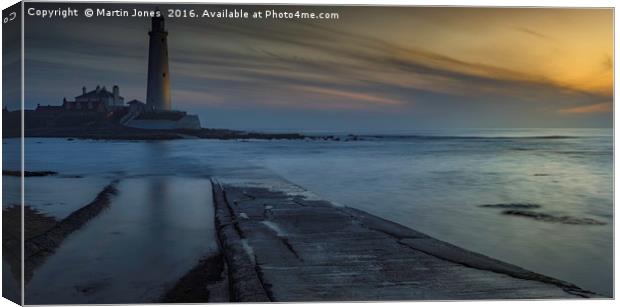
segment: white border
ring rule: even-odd
[[[303,1],[297,0],[268,0],[264,1],[254,0],[201,1],[149,0],[121,1],[107,1],[86,0],[82,1],[27,1],[31,2],[116,2],[135,3],[139,2],[148,3],[160,2],[165,3],[202,3],[206,4],[214,3],[249,4],[309,4],[340,5],[398,5],[411,6],[415,5],[422,6],[481,6],[504,7],[611,7],[615,9],[616,5],[615,1],[605,0],[565,0],[561,1],[541,0],[503,0],[499,1],[487,0],[454,0],[448,1],[418,0],[390,0],[386,1],[374,0],[321,0]],[[469,307],[482,305],[491,306],[515,307],[524,304],[531,306],[558,306],[567,307],[580,306],[587,301],[579,300],[548,301],[469,301],[447,302],[392,302],[370,303],[297,303],[309,306],[323,306],[327,307],[346,306],[407,306],[411,305],[422,306],[446,306],[456,304]],[[614,304],[614,300],[588,300],[587,305],[592,306],[600,306]],[[614,175],[616,169],[615,162],[620,156],[615,147],[620,137],[614,125]],[[0,0],[2,10],[18,2],[13,0]],[[618,51],[615,48],[615,40],[617,36],[618,25],[614,23],[614,63]],[[618,254],[614,244],[614,280],[618,277],[615,261]],[[0,307],[16,305],[3,298],[0,301]],[[618,186],[614,176],[614,205],[620,198],[615,192]],[[24,73],[22,73],[22,111],[24,106]],[[272,306],[272,304],[243,304],[247,306]],[[22,33],[22,72],[24,72],[23,49],[23,30]],[[619,233],[614,224],[614,243]],[[24,143],[22,138],[22,171],[24,167],[23,157]],[[614,78],[614,98],[615,90],[618,86],[618,80]],[[209,306],[232,306],[228,304],[209,304]],[[618,114],[616,108],[614,108],[614,124]],[[614,294],[618,293],[618,282],[614,286]],[[159,304],[149,304],[149,306],[171,306]],[[22,183],[22,204],[24,200],[23,181]],[[614,65],[614,76],[617,72],[617,66]],[[71,305],[75,306],[95,306],[93,305]],[[22,30],[24,20],[22,15]],[[2,128],[0,119],[0,134]],[[0,163],[3,161],[0,155]],[[0,29],[0,40],[2,35]],[[0,58],[0,67],[2,63]]]

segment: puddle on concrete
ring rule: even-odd
[[[26,288],[26,304],[127,303],[144,303],[156,301],[203,257],[218,250],[213,225],[213,209],[209,179],[178,177],[143,177],[122,180],[118,186],[119,194],[113,200],[110,207],[93,220],[83,229],[70,236],[55,253],[37,270]]]

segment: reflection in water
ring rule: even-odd
[[[119,194],[112,202],[109,209],[90,222],[86,228],[69,237],[56,252],[36,272],[26,288],[26,304],[106,303],[128,303],[149,302],[157,299],[184,274],[197,264],[199,259],[216,251],[217,245],[213,228],[213,212],[209,180],[183,177],[143,177],[122,180],[119,186]]]
[[[70,178],[55,176],[47,177],[29,177],[25,178],[25,196],[26,205],[31,207],[44,214],[59,219],[63,219],[76,210],[93,200],[99,191],[100,191],[110,182],[109,178],[101,177],[79,178]],[[20,192],[3,194],[3,208],[20,203]],[[10,187],[14,186],[19,187],[20,178],[16,177],[3,176],[3,187]]]
[[[165,199],[167,194],[166,191],[166,181],[160,177],[153,177],[155,178],[150,178],[149,182],[151,187],[149,190],[149,199],[155,206],[159,206],[166,201]]]
[[[147,197],[145,198],[148,202],[150,207],[151,219],[157,224],[162,224],[163,222],[164,214],[163,210],[165,205],[169,200],[167,198],[166,184],[166,180],[160,177],[156,177],[152,178],[147,178],[148,184],[147,192]]]

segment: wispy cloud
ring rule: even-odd
[[[307,92],[321,94],[333,98],[343,98],[349,100],[362,102],[369,102],[374,104],[383,105],[398,105],[404,103],[398,100],[380,96],[375,94],[355,92],[340,90],[317,87],[311,86],[292,86],[293,89]]]
[[[613,111],[613,102],[605,102],[603,103],[599,103],[582,106],[567,108],[561,109],[557,112],[564,114],[579,114],[602,113],[609,113]]]
[[[516,30],[530,35],[538,38],[546,40],[550,40],[551,38],[548,36],[539,32],[535,31],[525,27],[515,27]]]

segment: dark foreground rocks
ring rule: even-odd
[[[219,253],[200,260],[197,266],[196,266],[182,277],[162,298],[159,302],[166,303],[194,303],[217,302],[228,302],[230,299],[228,291],[228,283],[226,265],[223,255]]]
[[[51,171],[24,171],[23,173],[24,177],[36,177],[53,176],[58,174],[57,172]],[[2,173],[3,176],[8,176],[19,177],[23,176],[21,171],[8,170],[3,170]]]
[[[21,252],[22,208],[20,205],[13,205],[2,210],[2,224],[3,234],[2,238],[4,257],[10,266],[12,275],[16,280],[20,280],[22,256]],[[28,240],[44,233],[53,227],[57,222],[54,218],[46,215],[29,206],[24,206],[23,211],[23,218],[26,222],[24,225],[24,239]]]
[[[284,302],[317,301],[497,299],[548,299],[596,297],[596,294],[565,282],[459,248],[403,226],[354,209],[335,206],[329,202],[243,184],[233,183],[226,184],[213,180],[213,189],[217,232],[229,271],[231,301],[258,302],[273,301]]]

